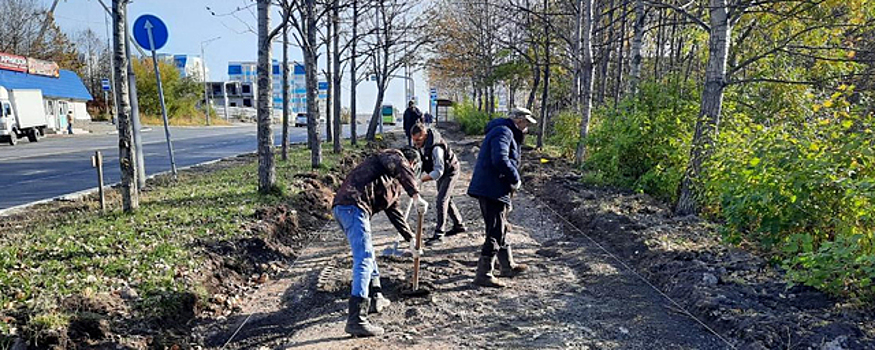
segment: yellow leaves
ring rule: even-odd
[[[544,158],[541,158],[540,161],[541,164],[545,164],[549,163],[549,160]]]
[[[852,59],[855,58],[856,54],[855,51],[848,51],[847,55],[848,59]]]
[[[833,100],[828,100],[823,102],[823,107],[828,108],[832,107],[834,104]]]
[[[819,112],[822,108],[823,106],[819,104],[815,104],[812,106],[812,110],[816,113]]]

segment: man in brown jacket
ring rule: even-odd
[[[352,290],[349,302],[349,314],[345,331],[354,336],[373,336],[382,334],[384,329],[370,323],[366,316],[368,312],[380,312],[391,303],[382,296],[376,259],[371,237],[370,219],[374,214],[384,211],[395,228],[409,242],[413,237],[400,206],[400,200],[404,190],[418,205],[420,211],[424,213],[427,207],[427,202],[420,198],[415,169],[419,166],[420,158],[418,152],[410,147],[401,150],[391,149],[382,151],[369,157],[350,172],[335,196],[333,203],[334,217],[347,236],[352,252],[353,259],[352,276]],[[373,296],[373,305],[369,296]]]

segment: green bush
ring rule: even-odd
[[[456,119],[459,123],[464,133],[468,135],[481,135],[485,133],[485,128],[487,124],[491,119],[489,115],[484,111],[480,111],[474,106],[472,102],[466,100],[453,106],[453,112]],[[500,117],[500,114],[493,114],[494,117]]]
[[[696,96],[682,94],[679,86],[668,87],[652,83],[646,83],[641,85],[638,98],[625,100],[617,109],[598,109],[594,114],[587,146],[588,159],[584,163],[587,174],[584,179],[598,183],[628,188],[647,193],[662,200],[672,202],[676,200],[676,191],[687,163],[689,152],[689,145],[695,118],[698,112],[698,100]],[[555,139],[564,142],[565,148],[574,147],[575,136],[562,134],[577,132],[570,126],[576,119],[561,116],[557,122]]]
[[[558,147],[563,157],[571,158],[574,156],[579,141],[581,116],[573,111],[562,111],[553,120],[553,128],[552,133],[548,135],[546,144]]]
[[[842,86],[839,91],[810,109],[810,117],[776,123],[759,123],[743,116],[735,116],[721,131],[715,152],[705,169],[706,201],[716,206],[714,210],[725,222],[725,234],[733,241],[755,241],[765,248],[780,252],[791,279],[836,294],[871,297],[875,294],[869,286],[875,274],[875,152],[875,117],[854,111],[846,100],[852,89]]]

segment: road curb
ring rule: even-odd
[[[58,201],[75,201],[87,196],[98,192],[99,187],[94,187],[88,189],[41,200],[28,203],[0,210],[0,218],[9,216],[20,212],[33,206]],[[254,154],[258,151],[252,151],[212,160],[178,168],[177,171],[182,171],[201,166],[204,166],[239,157],[245,155]],[[170,170],[165,171],[146,176],[147,181],[156,177],[164,175],[171,174]],[[105,185],[104,188],[114,188],[122,183],[117,181],[116,183]]]

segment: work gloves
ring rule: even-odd
[[[428,208],[428,202],[421,197],[422,196],[417,196],[416,201],[417,208],[420,213],[424,215],[426,212]]]
[[[517,181],[516,183],[512,184],[512,188],[514,191],[518,191],[520,190],[522,185],[521,181]]]

